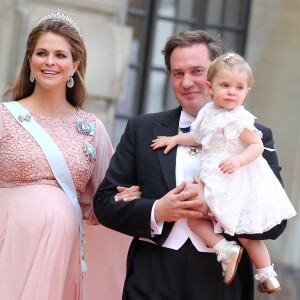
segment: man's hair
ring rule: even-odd
[[[203,44],[207,46],[209,53],[210,60],[213,61],[217,57],[224,53],[224,48],[222,40],[219,33],[217,36],[211,36],[208,32],[200,30],[190,30],[188,31],[184,31],[178,34],[173,35],[169,37],[162,51],[161,51],[164,57],[166,67],[169,72],[171,71],[170,60],[171,55],[174,49],[178,47],[187,47],[196,44]]]

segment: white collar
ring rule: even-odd
[[[181,113],[179,121],[179,127],[183,128],[188,127],[190,127],[192,122],[195,120],[195,117],[187,113],[186,111],[182,110]]]

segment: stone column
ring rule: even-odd
[[[13,0],[2,0],[0,4],[0,71],[1,76],[0,85],[0,94],[4,92],[5,88],[13,83],[24,58],[25,48],[27,37],[32,28],[43,14],[51,10],[59,8],[70,13],[76,21],[81,29],[86,44],[88,55],[88,59],[86,79],[86,84],[89,95],[86,108],[90,111],[98,116],[104,123],[110,136],[112,136],[115,116],[115,107],[116,101],[120,100],[126,92],[128,67],[132,35],[132,29],[124,25],[127,6],[127,0],[88,0],[84,1],[78,0]]]
[[[300,207],[300,190],[299,186],[300,178],[300,148],[299,144],[300,136],[300,120],[298,115],[300,110],[299,91],[299,81],[300,75],[299,60],[300,38],[299,34],[300,22],[300,2],[292,0],[253,0],[252,7],[246,57],[253,69],[254,75],[254,85],[245,104],[252,113],[257,117],[257,121],[264,124],[272,129],[276,148],[282,170],[281,174],[285,184],[286,191],[296,209]],[[300,266],[300,243],[299,239],[300,219],[298,215],[289,221],[287,229],[281,237],[275,241],[270,241],[268,245],[273,260],[295,266]]]

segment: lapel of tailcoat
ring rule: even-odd
[[[177,147],[175,147],[167,154],[163,154],[164,148],[156,150],[161,167],[164,178],[169,190],[173,189],[176,185],[176,174],[175,169],[176,161]],[[158,136],[172,136],[178,134],[178,128],[179,120],[181,109],[181,107],[179,107],[172,111],[169,116],[160,122],[153,122],[152,125],[154,137],[155,138]]]

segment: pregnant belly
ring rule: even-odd
[[[6,233],[15,239],[20,239],[18,243],[23,241],[24,245],[33,242],[37,242],[44,237],[50,238],[55,236],[58,241],[60,235],[68,240],[73,240],[77,238],[79,230],[78,221],[75,209],[66,195],[60,188],[46,185],[32,185],[10,188],[0,188],[0,235],[2,242],[8,237]]]
[[[60,188],[46,185],[33,185],[11,188],[0,188],[0,281],[5,286],[1,286],[0,299],[68,299],[62,295],[69,294],[77,279],[81,277],[80,262],[80,256],[79,227],[76,212],[71,202]],[[48,295],[48,297],[41,297],[41,295]]]

